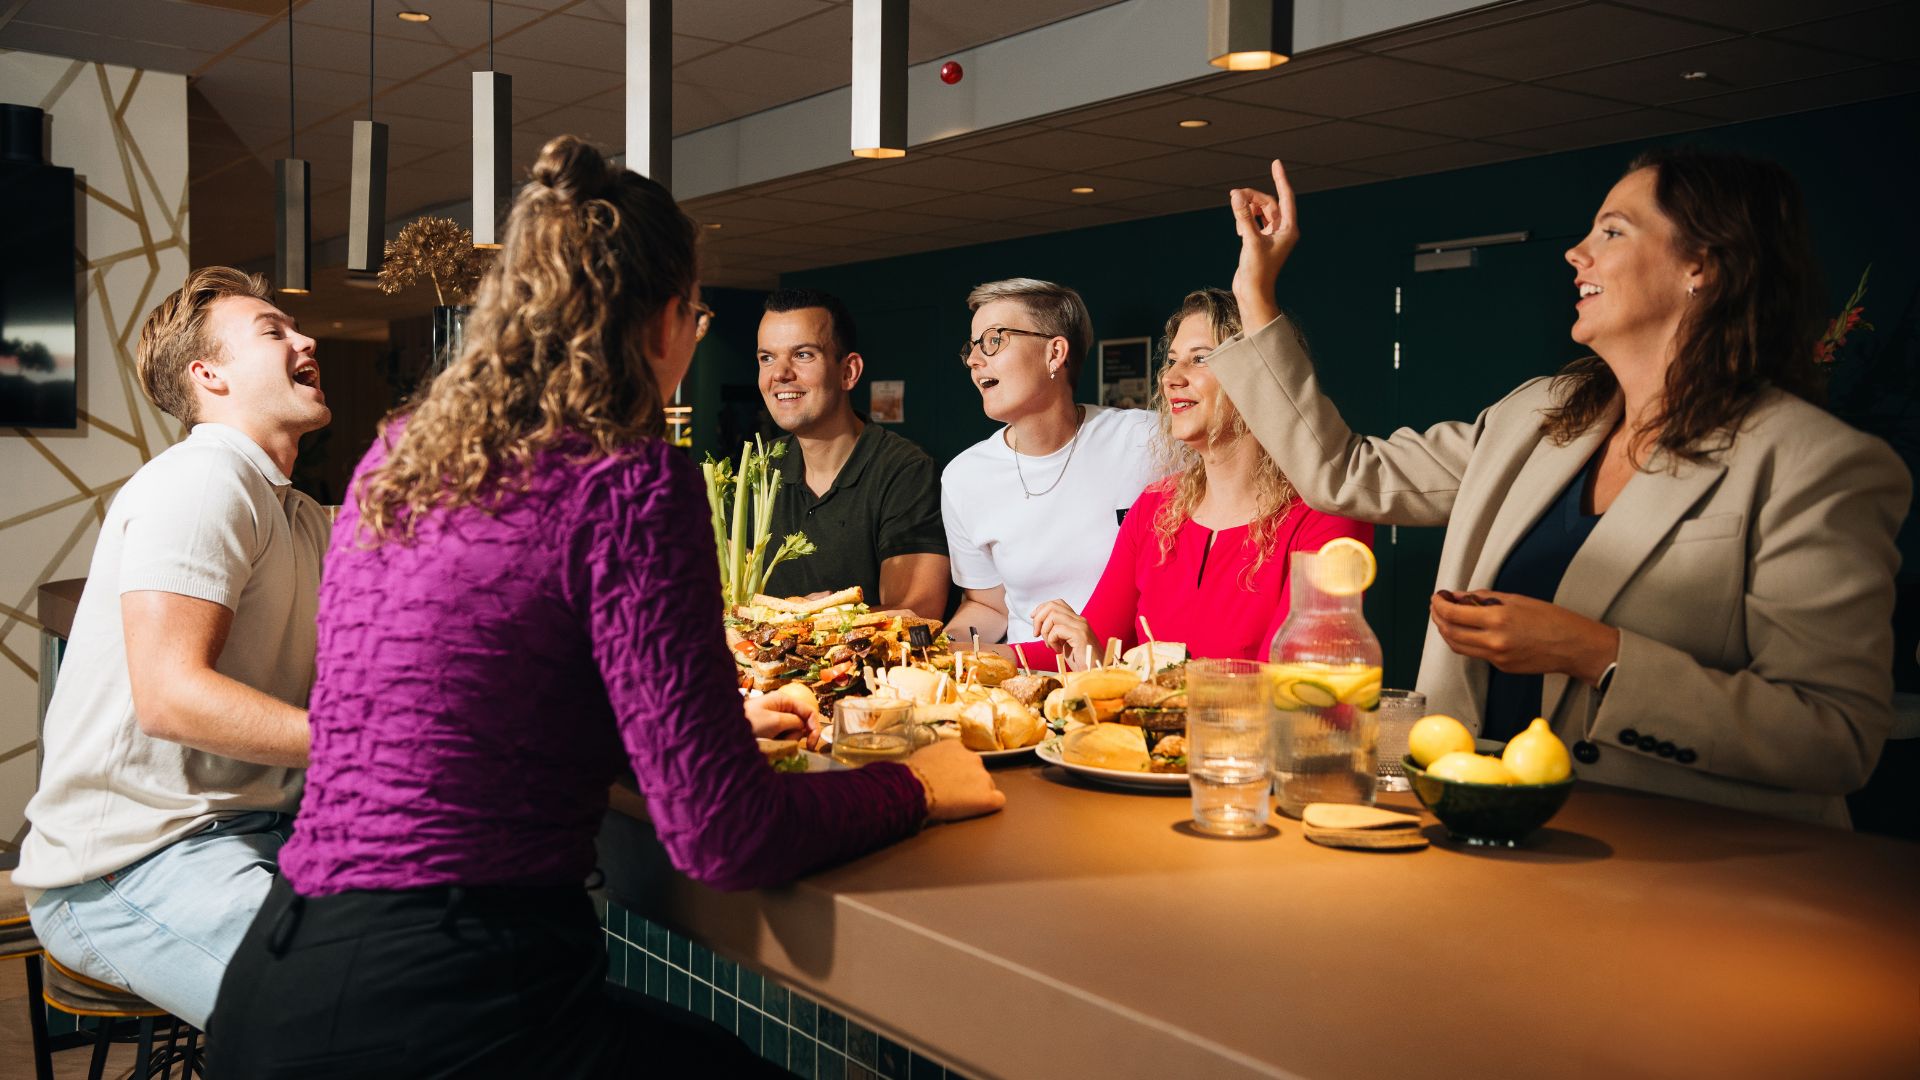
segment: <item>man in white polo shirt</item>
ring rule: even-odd
[[[34,932],[53,958],[84,975],[129,989],[196,1026],[204,1026],[228,962],[264,897],[297,805],[309,743],[305,707],[314,672],[317,590],[330,525],[324,509],[289,486],[299,438],[330,421],[310,340],[272,303],[264,280],[226,267],[198,269],[146,318],[136,356],[143,389],[156,406],[192,427],[189,436],[137,470],[114,499],[102,526],[46,723],[43,771],[14,881],[27,889]]]

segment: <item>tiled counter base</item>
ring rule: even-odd
[[[733,1032],[762,1057],[807,1080],[965,1080],[958,1073],[754,971],[714,954],[705,946],[609,901],[603,915],[610,981],[687,1009]]]

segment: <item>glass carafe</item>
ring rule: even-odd
[[[1294,552],[1290,560],[1290,613],[1270,646],[1271,699],[1277,711],[1274,744],[1275,787],[1281,812],[1297,817],[1308,802],[1370,803],[1374,801],[1377,765],[1377,716],[1382,670],[1382,650],[1362,611],[1364,583],[1351,555]]]

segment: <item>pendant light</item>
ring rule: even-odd
[[[898,158],[907,153],[907,90],[908,0],[854,0],[852,38],[852,115],[851,148],[853,156],[865,158]]]
[[[310,292],[311,264],[310,229],[310,167],[308,162],[297,157],[294,83],[293,2],[288,0],[289,156],[276,162],[276,272],[279,292],[302,296]]]
[[[375,77],[374,0],[368,0],[369,16],[368,119],[353,123],[352,160],[347,268],[352,271],[378,271],[382,261],[384,244],[388,141],[388,126],[373,120]]]
[[[1232,71],[1257,71],[1269,69],[1289,61],[1293,47],[1293,0],[1209,0],[1208,63]]]
[[[671,92],[672,0],[626,0],[626,168],[649,177],[671,190],[672,168]]]
[[[494,0],[488,0],[488,70],[472,73],[473,103],[473,178],[472,201],[474,247],[488,249],[500,247],[502,219],[511,195],[512,133],[511,76],[494,70]]]

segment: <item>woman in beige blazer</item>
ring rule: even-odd
[[[1493,687],[1532,704],[1572,748],[1581,778],[1845,827],[1844,795],[1865,784],[1891,726],[1895,532],[1909,505],[1910,476],[1892,450],[1805,400],[1819,393],[1811,359],[1819,325],[1813,258],[1795,182],[1776,165],[1681,150],[1638,160],[1606,198],[1587,237],[1567,253],[1579,299],[1572,336],[1596,355],[1517,389],[1473,419],[1380,438],[1355,435],[1320,388],[1302,340],[1274,304],[1275,279],[1298,237],[1292,194],[1276,160],[1274,194],[1244,188],[1231,193],[1242,249],[1233,289],[1252,332],[1223,344],[1209,359],[1215,375],[1309,506],[1379,524],[1447,527],[1418,684],[1435,709],[1479,725]],[[1493,588],[1515,551],[1550,570],[1539,596]]]

